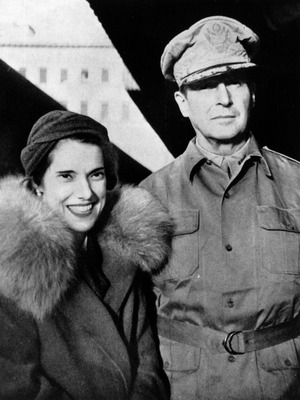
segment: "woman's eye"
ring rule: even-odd
[[[105,176],[105,175],[104,171],[98,171],[94,173],[91,176],[92,179],[96,180],[100,180],[104,178]]]
[[[63,173],[58,176],[64,180],[70,180],[72,178],[71,174],[67,173]]]

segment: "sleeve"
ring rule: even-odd
[[[133,357],[136,361],[136,375],[130,400],[166,400],[170,398],[169,385],[167,377],[163,370],[162,360],[159,351],[159,345],[156,327],[156,314],[154,296],[150,284],[150,278],[145,274],[141,273],[134,284],[132,298],[134,299],[132,305],[128,302],[127,306],[131,306],[133,311],[132,316],[131,333],[131,344],[133,351]]]
[[[5,299],[0,298],[0,317],[1,321],[0,328],[0,400],[54,400],[59,398],[61,400],[70,400],[69,395],[47,377],[40,366],[39,357],[39,351],[40,345],[36,325],[33,319],[24,315]]]

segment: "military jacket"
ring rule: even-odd
[[[172,243],[173,253],[168,266],[154,280],[158,314],[168,321],[175,321],[181,326],[183,341],[172,340],[172,325],[169,326],[169,337],[159,329],[161,354],[171,384],[172,400],[186,399],[193,400],[300,399],[300,336],[273,346],[242,354],[229,354],[222,345],[229,332],[242,331],[256,331],[296,319],[300,312],[300,266],[299,262],[300,236],[300,163],[266,148],[260,149],[252,136],[250,143],[249,153],[241,163],[239,171],[229,179],[225,172],[204,158],[196,147],[194,138],[189,144],[185,152],[172,163],[148,178],[140,184],[157,196],[168,208],[177,226]],[[198,346],[189,344],[190,326],[197,329],[204,338],[204,345]]]

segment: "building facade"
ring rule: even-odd
[[[173,158],[160,139],[152,129],[128,94],[127,89],[139,90],[138,86],[130,74],[99,22],[97,40],[84,40],[76,43],[76,39],[71,41],[63,37],[52,39],[50,33],[46,40],[36,32],[32,26],[10,27],[10,35],[0,35],[0,58],[36,86],[64,106],[68,110],[88,115],[100,122],[107,127],[110,138],[119,148],[151,171],[155,171],[172,160]]]

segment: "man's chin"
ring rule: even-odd
[[[220,135],[220,138],[216,140],[220,143],[218,144],[232,144],[236,145],[247,140],[248,139],[250,134],[248,131],[243,131],[245,132],[234,133],[227,135]]]

